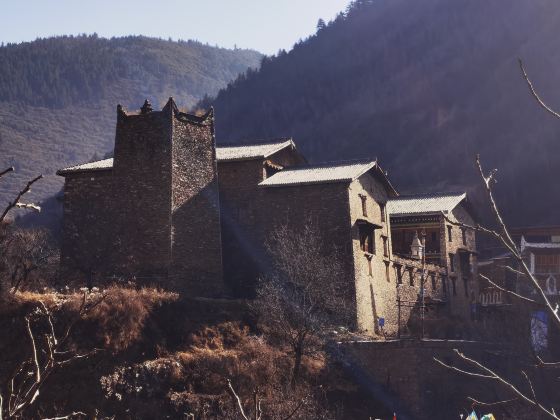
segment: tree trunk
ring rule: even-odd
[[[292,388],[295,388],[300,376],[301,365],[303,353],[304,345],[303,340],[300,339],[293,348],[294,352],[294,363],[291,382]]]

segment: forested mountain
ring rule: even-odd
[[[139,108],[147,97],[156,106],[163,105],[169,96],[174,96],[180,106],[191,107],[206,94],[212,95],[250,67],[258,67],[262,54],[249,50],[231,50],[209,46],[195,41],[181,41],[177,42],[141,37],[132,37],[105,39],[94,36],[44,38],[28,43],[4,45],[0,47],[0,169],[12,165],[17,171],[2,179],[0,191],[0,206],[31,177],[44,172],[45,179],[35,184],[32,198],[44,199],[58,192],[63,180],[54,174],[56,170],[67,165],[89,160],[110,151],[113,146],[117,103],[134,110]]]
[[[264,137],[293,136],[302,150],[314,161],[377,156],[401,192],[470,189],[479,182],[473,163],[474,153],[480,153],[485,166],[500,168],[498,193],[510,222],[521,225],[560,223],[560,122],[537,106],[520,74],[517,58],[522,57],[538,90],[550,105],[560,110],[560,76],[556,71],[560,66],[560,3],[555,0],[361,0],[355,2],[332,23],[318,26],[317,34],[297,44],[292,50],[264,60],[260,71],[249,71],[219,93],[215,99],[202,103],[215,105],[218,141],[241,141]]]

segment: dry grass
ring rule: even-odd
[[[83,316],[84,320],[94,324],[96,334],[103,342],[105,349],[115,352],[122,351],[140,339],[147,319],[154,309],[166,303],[172,302],[178,299],[178,294],[155,288],[145,288],[137,289],[133,287],[111,286],[106,289],[89,291],[84,290],[65,293],[49,291],[43,293],[27,291],[15,293],[14,302],[21,307],[32,307],[41,303],[55,313],[71,317],[77,314],[85,301],[93,307]]]

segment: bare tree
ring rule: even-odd
[[[261,405],[262,401],[258,393],[258,389],[254,389],[252,401],[252,414],[244,407],[241,399],[235,390],[229,378],[227,381],[227,391],[231,396],[235,404],[236,409],[243,420],[262,420],[263,412]],[[281,417],[281,420],[288,420],[294,417],[306,402],[306,398],[302,398],[288,414]]]
[[[25,326],[30,345],[30,355],[25,358],[9,381],[0,391],[0,420],[7,420],[21,418],[25,410],[35,403],[47,379],[60,367],[91,356],[96,353],[97,349],[84,353],[79,353],[67,345],[74,325],[105,298],[103,294],[91,294],[84,292],[77,315],[64,329],[61,335],[57,333],[52,314],[48,308],[41,302],[35,310],[25,317]],[[73,413],[56,419],[61,419],[75,417],[84,413]],[[42,332],[38,334],[34,330],[34,326]]]
[[[518,269],[511,266],[504,266],[507,270],[513,272],[526,279],[538,296],[534,299],[521,295],[515,291],[500,286],[486,276],[480,274],[481,277],[500,290],[509,294],[521,302],[540,305],[545,308],[553,321],[556,328],[560,328],[560,316],[557,309],[550,300],[536,277],[528,267],[520,249],[514,241],[501,214],[493,193],[493,188],[496,183],[497,169],[493,169],[486,174],[482,167],[479,154],[476,158],[476,165],[494,220],[495,228],[491,228],[477,224],[472,226],[452,221],[446,217],[448,223],[465,228],[469,228],[490,236],[498,240],[510,254]],[[560,419],[553,407],[547,405],[538,398],[533,384],[526,371],[520,371],[526,382],[526,391],[522,390],[520,386],[487,366],[455,349],[456,356],[474,370],[462,369],[444,362],[437,358],[433,359],[441,365],[458,373],[466,375],[495,381],[510,391],[515,397],[514,399],[496,402],[480,402],[471,397],[468,398],[475,403],[485,405],[507,404],[516,401],[521,401],[535,408],[539,413],[554,419]],[[519,64],[522,76],[527,83],[530,93],[540,106],[548,113],[556,118],[560,119],[560,115],[544,102],[536,91],[524,67],[523,62],[519,58]],[[542,368],[560,368],[560,363],[551,362],[544,362],[537,354],[536,359],[536,366]]]
[[[39,280],[50,284],[58,265],[58,250],[51,238],[49,232],[45,229],[34,229],[8,228],[2,241],[0,239],[0,252],[2,256],[2,261],[0,264],[0,276],[2,276],[5,283],[9,284],[12,294],[30,286],[33,280]],[[40,279],[33,279],[36,273],[40,273]]]
[[[336,249],[325,249],[327,243],[322,240],[318,227],[308,222],[301,230],[291,230],[285,225],[273,231],[267,246],[273,262],[273,269],[260,280],[255,306],[261,321],[291,347],[293,358],[292,385],[296,384],[300,375],[303,356],[312,355],[319,350],[325,333],[330,327],[346,324],[347,319],[342,317],[346,316],[346,294],[348,289],[344,283],[343,267]]]
[[[25,187],[17,194],[14,200],[8,203],[8,204],[0,214],[0,243],[3,243],[6,237],[6,228],[7,230],[6,218],[10,211],[16,208],[21,208],[38,212],[41,210],[39,206],[33,203],[26,203],[22,202],[23,196],[31,191],[31,186],[36,182],[43,177],[41,174],[27,183]],[[2,279],[0,277],[0,299],[4,296],[7,288]],[[0,172],[0,178],[14,171],[14,167],[10,167]],[[4,261],[0,260],[0,265],[4,265]]]

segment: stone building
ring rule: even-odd
[[[452,314],[470,318],[478,294],[477,290],[476,273],[477,262],[476,239],[474,230],[457,226],[453,224],[458,222],[473,227],[476,215],[468,202],[466,193],[442,193],[440,194],[424,194],[399,197],[390,201],[388,205],[391,222],[391,234],[394,253],[401,257],[410,257],[410,244],[416,235],[423,231],[426,235],[425,242],[426,261],[432,265],[444,268],[440,292],[436,297],[447,301],[449,310]]]
[[[91,282],[102,278],[132,274],[139,280],[153,283],[164,280],[176,288],[198,295],[219,295],[223,290],[221,235],[213,114],[212,110],[202,117],[181,113],[171,98],[161,111],[153,111],[147,100],[139,113],[127,113],[120,105],[117,109],[117,119],[114,158],[63,169],[57,173],[65,177],[62,251],[62,274],[64,278],[85,278]],[[195,277],[197,281],[188,283],[182,280],[186,277]]]
[[[458,279],[468,278],[475,247],[473,233],[462,234],[456,227],[451,232],[443,221],[428,214],[415,215],[424,221],[420,224],[405,224],[409,213],[394,210],[415,204],[408,198],[400,198],[376,160],[366,160],[309,165],[290,138],[245,145],[215,146],[213,112],[198,116],[181,113],[171,98],[161,111],[154,111],[147,101],[139,113],[129,113],[118,107],[114,158],[61,169],[58,173],[65,177],[63,232],[61,270],[66,279],[84,279],[92,283],[122,276],[134,276],[138,282],[164,284],[191,296],[220,297],[254,297],[256,280],[272,267],[266,244],[271,231],[283,225],[296,231],[311,221],[321,233],[319,240],[332,246],[344,269],[345,292],[354,330],[389,336],[397,335],[401,324],[406,324],[412,310],[399,307],[398,301],[416,302],[420,296],[443,305],[446,301],[448,273],[453,280],[456,295]],[[442,245],[439,259],[435,259],[432,250],[432,229],[428,235],[426,264],[409,252],[414,238],[402,238],[402,230],[415,227],[437,227],[441,242],[449,231],[454,241]],[[467,221],[472,220],[463,196],[449,195],[444,209],[449,217]],[[447,261],[448,253],[467,255],[452,262]],[[463,302],[455,297],[449,300],[453,304]]]

